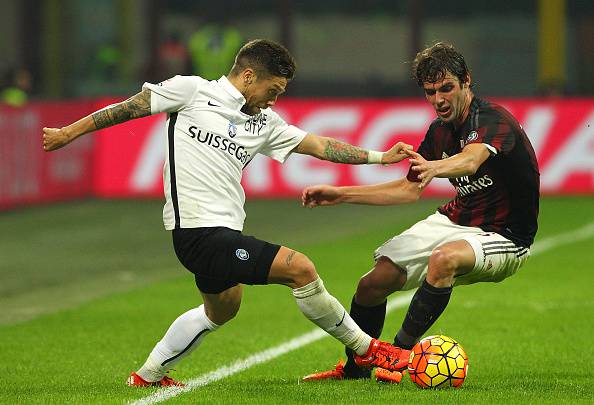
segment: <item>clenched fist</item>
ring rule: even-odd
[[[60,148],[66,145],[72,141],[72,140],[68,135],[63,129],[51,128],[43,127],[43,147],[44,151],[52,151]]]

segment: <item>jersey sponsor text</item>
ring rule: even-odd
[[[494,183],[492,179],[487,175],[485,175],[471,182],[468,176],[452,179],[452,182],[459,196],[465,196],[480,190],[483,190],[493,185]]]
[[[199,129],[195,126],[190,126],[188,130],[191,138],[195,139],[199,142],[228,153],[233,156],[245,166],[249,161],[251,156],[244,147],[226,138],[216,134]]]

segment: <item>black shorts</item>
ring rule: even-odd
[[[240,283],[253,285],[258,284],[267,284],[268,276],[272,263],[281,246],[257,239],[251,236],[247,236],[238,231],[223,227],[208,227],[206,228],[186,228],[174,229],[172,233],[174,249],[179,260],[190,272],[194,273],[197,286],[202,293],[217,294]]]

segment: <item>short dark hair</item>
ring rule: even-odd
[[[438,42],[433,45],[417,53],[412,65],[412,74],[418,85],[422,88],[424,83],[434,83],[441,80],[446,76],[448,72],[457,77],[461,83],[466,82],[470,71],[462,55],[451,44],[444,42]]]
[[[294,59],[285,47],[271,40],[257,39],[247,43],[241,48],[236,56],[234,64],[230,72],[231,75],[238,75],[245,69],[249,67],[255,70],[256,74],[266,77],[270,76],[283,77],[290,81],[294,77],[296,66]]]

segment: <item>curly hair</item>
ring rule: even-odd
[[[267,77],[272,76],[283,77],[290,81],[294,77],[296,66],[294,59],[285,47],[271,40],[257,39],[247,43],[241,48],[236,56],[234,65],[229,74],[234,75],[239,74],[248,67],[254,69],[258,75]]]
[[[424,83],[434,83],[443,79],[449,72],[459,79],[460,83],[466,83],[470,71],[462,55],[451,44],[444,42],[438,42],[433,45],[419,52],[416,56],[412,64],[412,77],[421,88]]]

